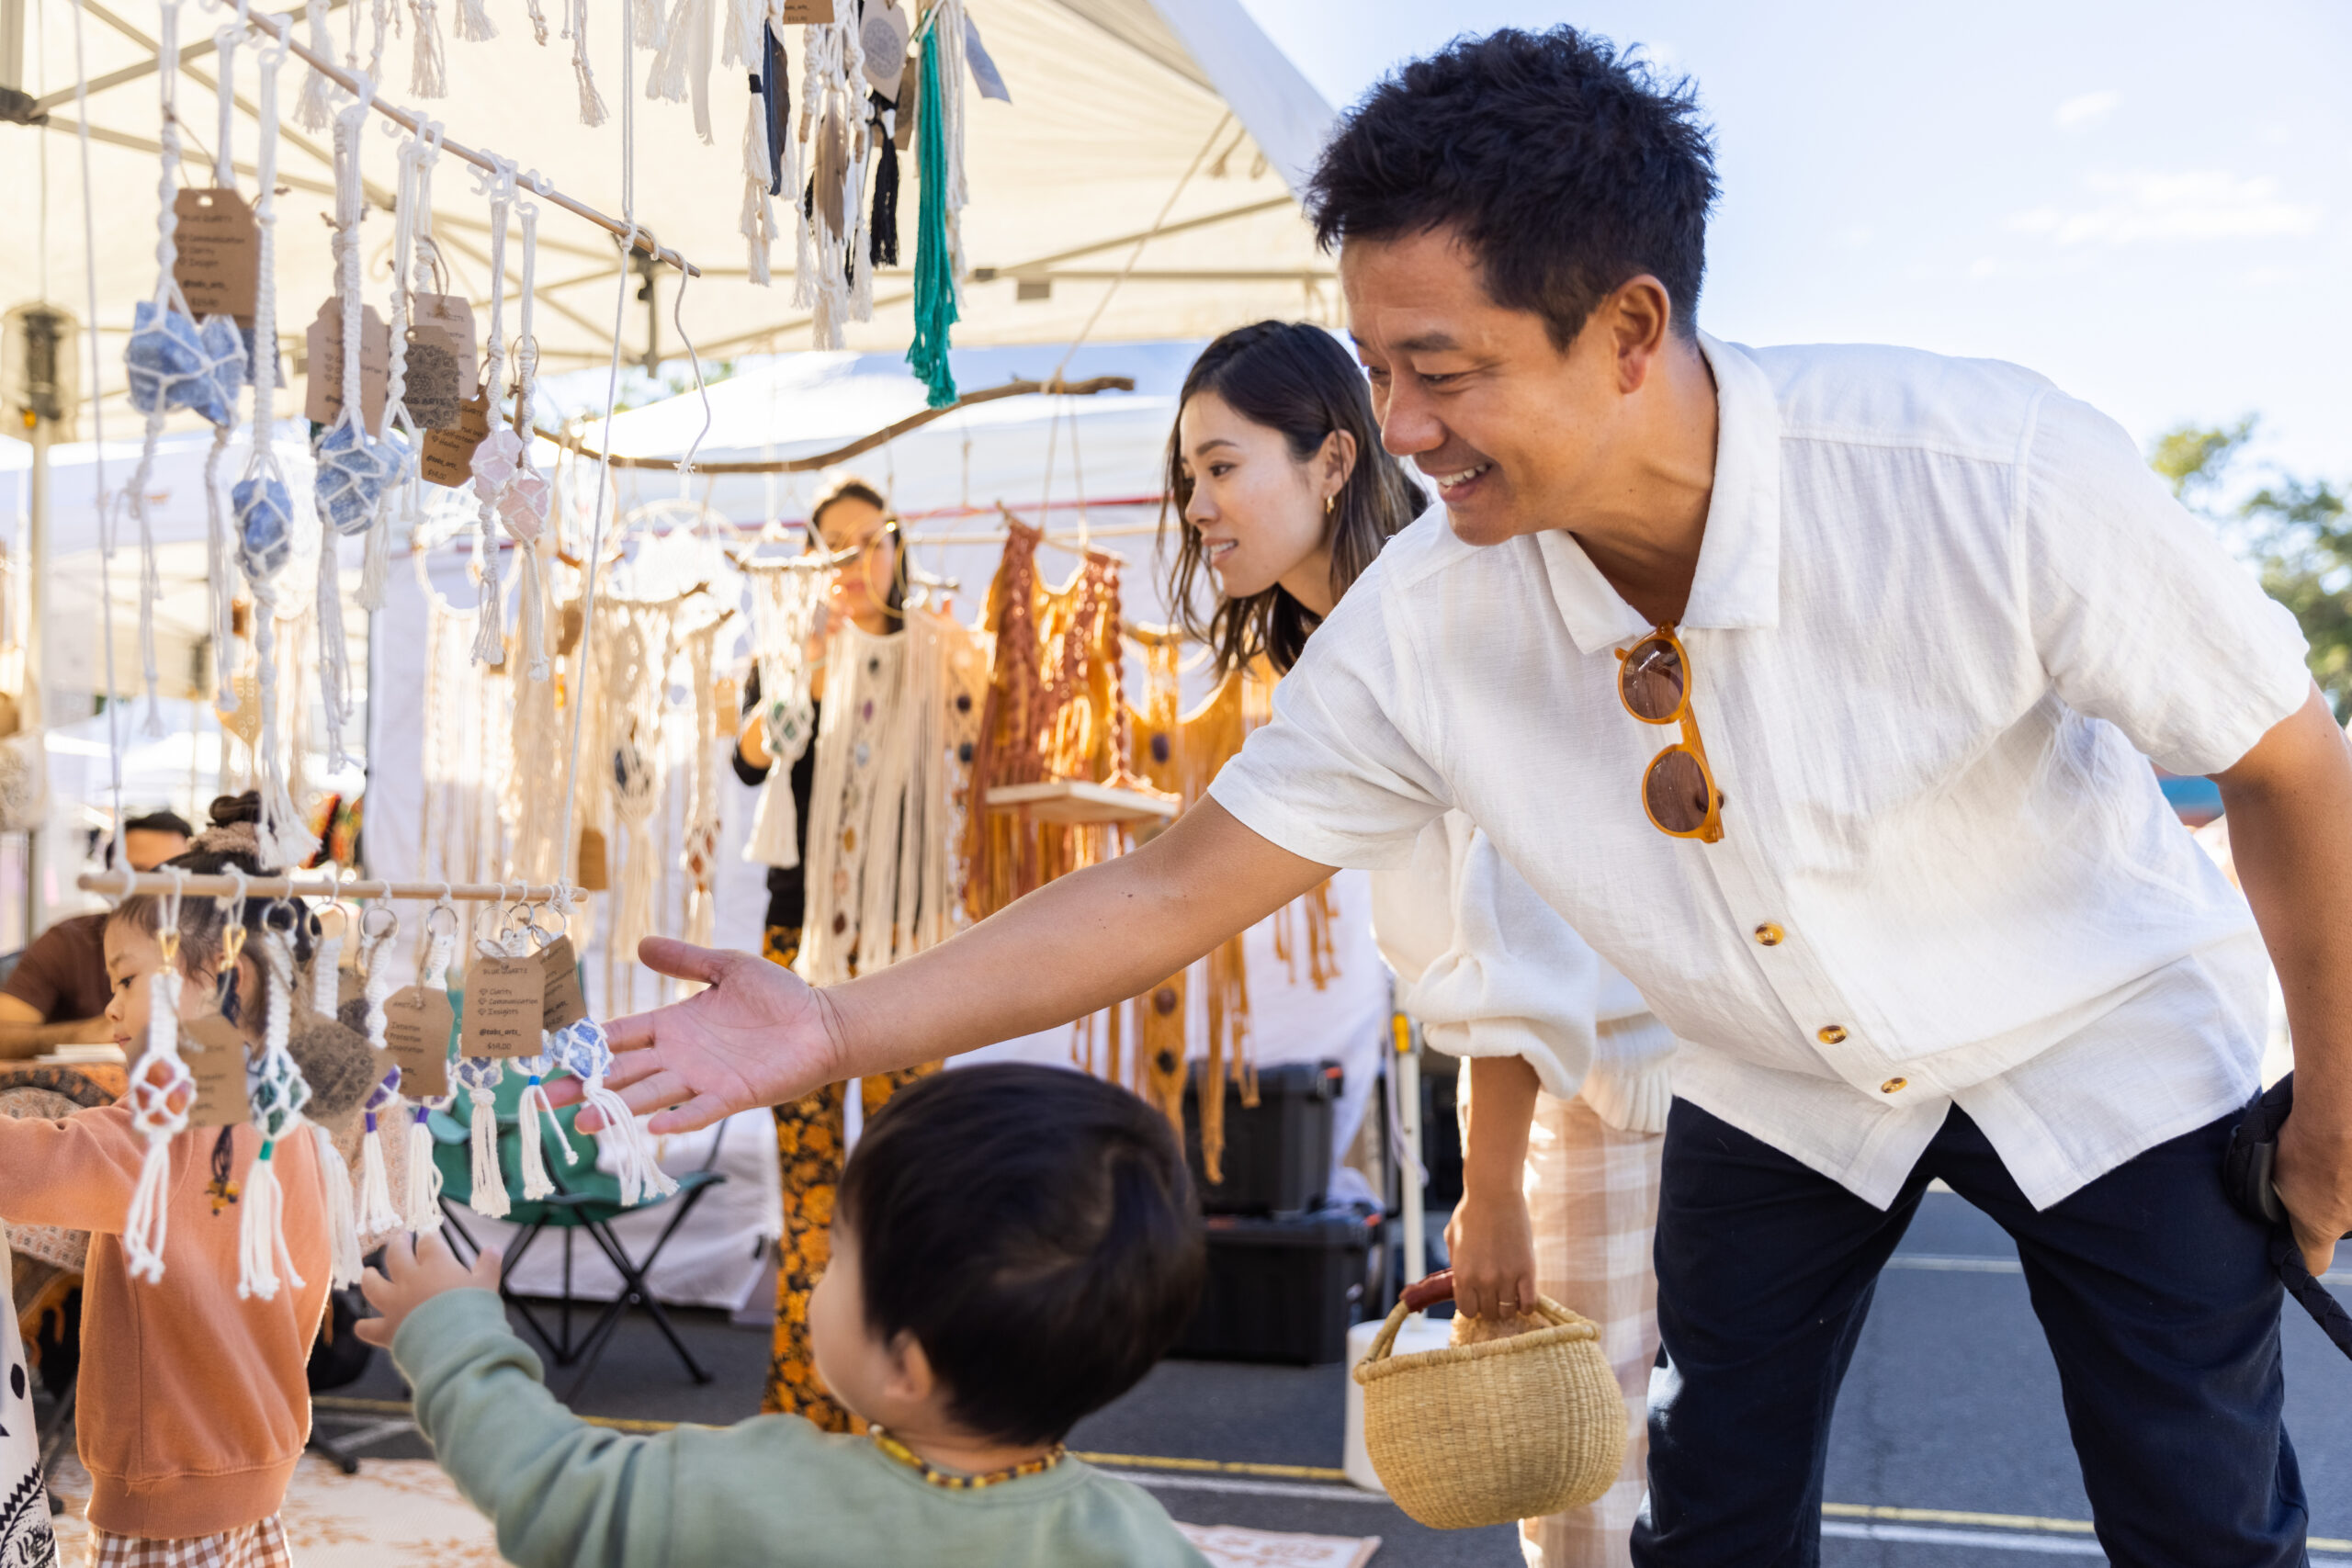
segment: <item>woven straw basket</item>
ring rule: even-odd
[[[1578,1508],[1599,1498],[1619,1476],[1626,1441],[1628,1416],[1622,1393],[1598,1343],[1598,1325],[1539,1294],[1538,1310],[1549,1325],[1514,1336],[1398,1357],[1389,1353],[1408,1314],[1452,1296],[1451,1274],[1439,1274],[1410,1289],[1389,1314],[1366,1358],[1351,1374],[1363,1390],[1365,1441],[1374,1467],[1395,1502],[1413,1519],[1434,1529],[1484,1527]]]

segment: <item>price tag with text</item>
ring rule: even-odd
[[[242,1032],[219,1013],[210,1012],[180,1023],[181,1053],[195,1079],[196,1092],[189,1114],[192,1125],[213,1127],[240,1125],[250,1120],[245,1043]]]
[[[585,1018],[588,1010],[581,984],[575,949],[569,935],[558,938],[537,955],[545,969],[543,1028],[550,1032],[560,1031]]]
[[[537,954],[521,957],[476,957],[468,968],[461,1021],[463,1055],[473,1057],[514,1057],[537,1055],[541,1047],[546,998],[544,971]]]
[[[447,1073],[450,1038],[456,1021],[455,1010],[447,992],[438,987],[408,987],[388,998],[385,1006],[387,1051],[401,1072],[401,1092],[412,1100],[435,1098],[449,1093]]]

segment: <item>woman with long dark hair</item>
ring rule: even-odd
[[[1537,1289],[1595,1321],[1633,1410],[1641,1412],[1658,1343],[1650,1252],[1673,1040],[1630,985],[1609,969],[1498,855],[1477,827],[1456,811],[1429,825],[1406,868],[1372,874],[1374,933],[1399,982],[1399,1007],[1420,1021],[1433,1048],[1464,1057],[1464,1196],[1446,1229],[1462,1308],[1475,1316],[1511,1316],[1532,1306]],[[1168,498],[1160,530],[1171,611],[1179,625],[1210,647],[1220,672],[1261,657],[1285,671],[1383,547],[1426,504],[1419,487],[1384,453],[1363,372],[1325,330],[1267,321],[1215,340],[1188,372],[1168,451]],[[1522,1522],[1523,1549],[1536,1568],[1622,1564],[1645,1483],[1645,1423],[1634,1420],[1620,1482],[1588,1509]]]

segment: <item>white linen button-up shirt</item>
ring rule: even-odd
[[[1693,708],[1724,803],[1720,843],[1668,838],[1641,807],[1643,768],[1678,732],[1633,719],[1616,695],[1617,657],[1648,630],[1563,529],[1467,547],[1435,510],[1396,536],[1320,628],[1274,697],[1274,711],[1210,791],[1248,827],[1295,853],[1339,866],[1401,865],[1430,818],[1458,808],[1679,1037],[1674,1091],[1884,1207],[1957,1101],[1979,1123],[2030,1201],[2045,1207],[2141,1151],[2227,1114],[2255,1092],[2266,1005],[2263,951],[2247,906],[2177,822],[2143,754],[2184,775],[2225,770],[2308,696],[2297,626],[2165,491],[2120,426],[2018,367],[1873,347],[1747,348],[1701,337],[1720,400],[1715,483],[1685,617]]]

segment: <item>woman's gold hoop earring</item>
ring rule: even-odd
[[[1326,513],[1327,518],[1334,514],[1336,508],[1337,493],[1335,492],[1326,498]]]

